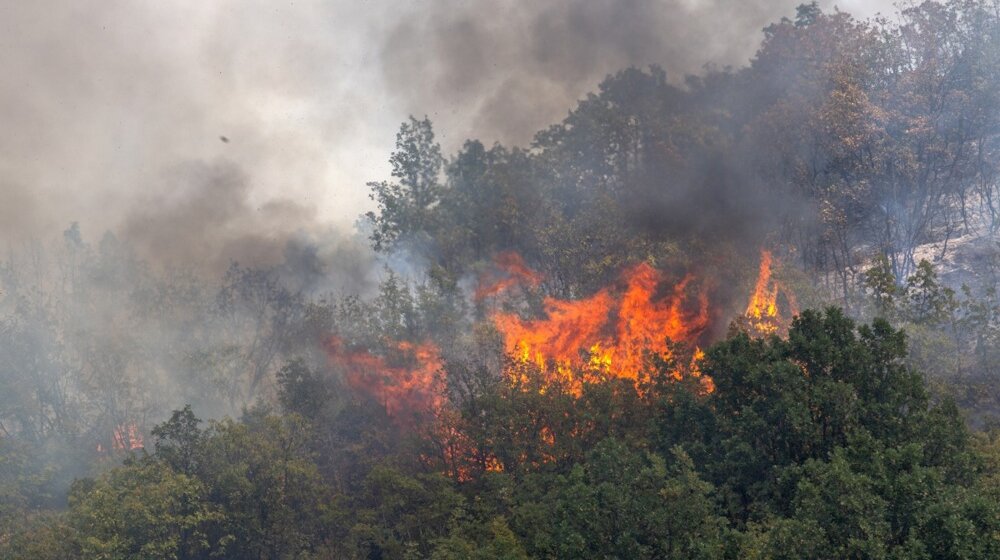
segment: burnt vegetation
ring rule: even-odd
[[[1000,557],[1000,438],[996,429],[1000,356],[1000,253],[993,242],[1000,228],[1000,6],[986,0],[910,4],[890,20],[861,21],[808,4],[768,28],[750,65],[675,79],[660,68],[629,68],[609,76],[559,123],[540,131],[526,148],[468,140],[455,154],[443,154],[429,119],[410,118],[399,130],[389,178],[367,184],[375,208],[357,227],[372,255],[320,247],[320,240],[290,242],[277,267],[233,265],[220,278],[142,260],[127,239],[108,234],[92,244],[74,223],[57,242],[20,245],[0,261],[0,557],[17,559],[388,558],[980,559]],[[336,289],[321,279],[349,278]]]

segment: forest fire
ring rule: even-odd
[[[113,433],[113,447],[117,450],[134,450],[144,448],[144,441],[141,432],[135,422],[131,422],[126,425],[120,425],[116,427]]]
[[[534,287],[541,283],[542,276],[530,269],[519,254],[508,251],[499,254],[494,260],[495,268],[485,273],[481,276],[475,293],[475,297],[477,301],[500,293],[516,285]]]
[[[350,350],[340,338],[333,336],[326,341],[326,349],[331,363],[341,368],[346,381],[352,388],[368,395],[382,403],[388,415],[399,418],[405,413],[438,411],[444,404],[445,396],[443,381],[441,377],[442,363],[438,349],[432,343],[416,344],[408,342],[396,342],[386,358],[364,350]]]
[[[579,394],[583,383],[596,381],[604,377],[624,378],[637,382],[646,381],[650,356],[668,359],[672,356],[671,343],[693,344],[709,325],[709,302],[704,286],[689,276],[665,290],[663,275],[645,262],[624,271],[621,289],[606,288],[585,299],[571,301],[547,298],[544,303],[547,318],[527,321],[512,313],[496,312],[491,317],[503,337],[506,350],[516,359],[535,364],[545,374],[566,384],[572,393]]]
[[[783,333],[787,331],[789,319],[781,317],[778,302],[779,292],[784,296],[788,303],[789,310],[792,316],[798,313],[796,301],[793,294],[772,277],[772,268],[775,262],[772,252],[762,249],[758,276],[744,315],[745,319],[745,326],[748,333],[754,336],[764,336]]]
[[[145,448],[144,439],[141,431],[135,422],[130,422],[126,424],[119,424],[112,430],[111,447],[114,451],[132,451]],[[98,453],[104,453],[107,451],[103,444],[98,443],[96,447]]]
[[[346,11],[334,2],[243,2],[238,13],[190,2],[83,2],[88,18],[53,17],[43,2],[9,2],[0,101],[9,138],[0,159],[0,560],[96,558],[256,559],[851,558],[1000,558],[1000,299],[1000,0],[819,1],[731,3],[690,0],[495,2],[412,2],[401,11],[366,2]]]
[[[698,378],[705,393],[715,389],[711,378],[702,375],[698,364],[704,353],[696,346],[711,324],[710,302],[706,282],[689,275],[671,284],[662,272],[644,262],[625,269],[619,282],[580,300],[563,300],[547,296],[543,302],[545,317],[528,320],[515,313],[495,310],[488,315],[502,337],[504,349],[514,360],[536,367],[543,377],[543,387],[558,382],[573,395],[580,395],[584,384],[612,378],[632,380],[638,386],[650,380],[652,359],[686,361],[670,374],[679,379],[683,373]],[[389,416],[398,417],[407,412],[437,413],[447,402],[440,351],[433,343],[392,342],[384,356],[365,350],[350,350],[338,336],[328,338],[326,348],[331,363],[340,368],[349,386],[381,402]],[[796,313],[794,296],[775,280],[772,271],[776,261],[770,251],[762,250],[758,275],[745,312],[735,323],[752,337],[784,332],[789,324],[779,308],[779,295],[783,296],[792,315]],[[529,268],[517,253],[499,254],[491,271],[482,276],[475,293],[477,300],[500,297],[513,287],[538,287],[543,277]],[[509,376],[523,376],[532,369],[514,367],[502,373]],[[679,346],[690,350],[690,357],[673,355]]]

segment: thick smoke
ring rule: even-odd
[[[485,3],[442,0],[412,4],[412,12],[390,24],[382,46],[383,70],[390,90],[410,113],[428,113],[453,143],[474,134],[487,141],[525,144],[538,129],[560,120],[577,99],[592,89],[606,75],[628,66],[660,65],[667,70],[670,80],[676,82],[707,67],[745,66],[759,44],[764,26],[794,13],[795,2],[776,0],[619,0],[524,2],[513,0]],[[845,7],[862,17],[892,8],[890,2],[865,2],[853,7],[849,1]]]
[[[6,132],[0,140],[0,242],[7,247],[29,239],[53,237],[74,221],[96,238],[108,229],[137,244],[148,259],[218,270],[218,263],[234,259],[274,265],[286,239],[307,232],[325,231],[331,224],[348,229],[366,199],[363,180],[379,173],[391,144],[391,131],[376,143],[362,114],[376,113],[356,88],[371,89],[362,69],[352,68],[358,48],[338,33],[335,16],[344,6],[300,5],[273,10],[271,3],[146,3],[57,1],[46,3],[6,2],[0,9],[5,48],[0,49],[0,111]],[[390,129],[377,116],[369,122]],[[364,177],[353,166],[366,167]]]
[[[264,0],[132,2],[120,0],[56,0],[0,3],[0,123],[0,331],[0,376],[22,432],[36,439],[67,437],[76,456],[54,486],[80,475],[115,430],[134,423],[144,430],[187,402],[204,416],[234,415],[260,395],[274,395],[273,374],[283,358],[315,353],[315,339],[329,333],[332,320],[309,305],[329,293],[371,295],[385,265],[399,272],[411,270],[405,254],[378,262],[353,223],[370,205],[365,182],[389,178],[388,158],[397,126],[411,114],[430,116],[446,153],[454,153],[467,137],[525,145],[535,132],[557,122],[607,74],[628,66],[661,65],[675,84],[704,65],[744,65],[760,42],[762,26],[794,12],[794,3],[783,0],[556,0],[545,2],[435,0],[405,3],[386,0],[277,3]],[[709,222],[750,223],[735,217],[760,203],[732,196],[741,183],[730,169],[687,179],[686,187],[640,207],[654,225],[693,231]],[[664,213],[694,205],[713,210],[693,223]],[[77,418],[63,427],[52,419]]]
[[[488,141],[526,143],[533,132],[558,120],[607,73],[628,65],[660,64],[675,80],[706,65],[742,65],[753,53],[764,25],[794,11],[794,3],[776,0],[740,2],[737,9],[722,0],[499,2],[426,1],[402,5],[392,2],[312,2],[285,4],[257,1],[142,3],[58,0],[54,3],[6,2],[0,9],[5,48],[0,49],[0,113],[6,130],[0,141],[0,239],[5,245],[55,234],[75,220],[95,236],[108,229],[141,244],[145,257],[212,268],[233,259],[273,264],[287,240],[304,232],[322,235],[330,222],[348,228],[368,204],[364,182],[388,175],[386,161],[396,126],[410,113],[430,115],[448,153],[473,133]]]
[[[87,292],[136,290],[128,297],[183,309],[216,304],[207,287],[181,305],[157,300],[144,269],[128,257],[110,258],[108,238],[153,268],[208,272],[206,285],[215,288],[232,261],[279,276],[289,294],[371,294],[384,266],[406,272],[405,254],[379,263],[352,224],[369,206],[365,181],[386,178],[394,131],[409,113],[429,114],[448,154],[469,136],[525,144],[533,132],[555,122],[608,73],[630,65],[659,64],[675,82],[705,65],[742,65],[752,56],[765,24],[794,13],[794,3],[776,0],[741,1],[736,10],[721,0],[490,2],[429,1],[406,4],[384,1],[365,4],[343,1],[284,4],[256,1],[146,3],[56,0],[48,3],[8,2],[0,6],[4,48],[0,50],[0,115],[5,127],[0,139],[0,247],[30,263],[33,240],[56,241],[44,272],[30,274],[13,260],[3,266],[24,297],[47,301],[27,287],[51,284],[52,301],[71,300]],[[708,161],[670,191],[651,179],[649,200],[642,200],[634,222],[695,232],[706,224],[725,222],[736,235],[750,237],[734,226],[762,202],[744,198],[739,174]],[[244,281],[248,302],[271,289],[270,280],[244,272],[225,281]],[[164,318],[163,338],[188,336],[196,318]],[[669,210],[693,206],[710,210],[696,220]],[[110,285],[115,265],[135,270]],[[74,232],[67,250],[59,234],[75,222]],[[104,326],[83,325],[82,331],[104,334]],[[229,362],[209,352],[213,368]],[[69,271],[87,278],[61,279]]]
[[[206,255],[215,255],[240,262],[277,262],[280,258],[289,225],[312,223],[315,211],[286,199],[269,200],[254,209],[248,199],[249,180],[239,167],[223,162],[208,164],[191,162],[181,166],[158,183],[131,213],[123,226],[124,236],[142,251],[146,260],[163,261],[176,265],[198,261]]]

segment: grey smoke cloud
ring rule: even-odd
[[[472,135],[489,142],[526,143],[534,131],[557,121],[606,74],[629,65],[660,64],[675,80],[706,65],[743,65],[752,55],[765,24],[793,14],[795,2],[776,0],[553,0],[548,2],[431,0],[407,2],[338,0],[277,3],[261,0],[179,1],[166,3],[95,0],[6,1],[0,3],[0,228],[0,244],[55,234],[75,220],[94,237],[107,228],[134,240],[149,259],[201,261],[215,266],[232,258],[274,262],[288,239],[334,228],[348,229],[369,204],[364,182],[388,176],[387,160],[398,124],[410,113],[431,116],[447,152]],[[862,16],[888,6],[864,3]]]
[[[269,2],[180,2],[164,3],[57,0],[52,2],[5,2],[0,8],[0,73],[0,119],[5,125],[0,140],[0,183],[3,197],[0,242],[59,233],[70,221],[80,221],[84,231],[98,236],[106,228],[137,236],[150,254],[215,260],[214,251],[234,247],[239,236],[278,238],[296,231],[346,222],[346,208],[356,209],[367,197],[345,169],[363,162],[370,142],[366,122],[357,115],[374,112],[360,96],[367,80],[353,64],[352,42],[338,35],[335,17],[339,6],[316,3],[275,10]],[[205,235],[204,242],[167,250],[170,242],[195,236]],[[228,169],[225,173],[192,172],[196,169]],[[178,176],[178,169],[188,169],[189,177]],[[205,208],[214,204],[228,204],[228,208]]]
[[[762,38],[762,28],[784,16],[793,16],[796,2],[775,0],[555,0],[540,2],[498,0],[490,3],[443,0],[410,4],[411,11],[390,25],[382,46],[382,71],[391,90],[409,112],[429,114],[451,143],[472,136],[491,141],[525,144],[537,130],[561,119],[577,99],[594,89],[604,76],[628,66],[662,65],[671,80],[680,82],[686,74],[701,72],[705,66],[742,66],[750,60]],[[848,2],[847,10],[867,18],[880,10],[891,11],[890,1]]]
[[[309,225],[315,221],[315,210],[288,199],[271,199],[256,207],[249,205],[249,180],[239,167],[225,162],[206,163],[190,162],[177,168],[161,180],[152,184],[153,188],[140,198],[122,226],[124,236],[142,251],[144,259],[181,266],[209,258],[225,259],[221,262],[206,262],[212,269],[224,269],[230,260],[246,263],[277,262],[283,254],[290,228],[297,224]]]

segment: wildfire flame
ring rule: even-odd
[[[619,282],[581,300],[562,300],[550,297],[543,300],[544,318],[525,319],[515,313],[495,310],[489,315],[503,339],[504,348],[516,361],[534,368],[512,367],[503,373],[512,379],[541,372],[544,387],[558,382],[572,394],[581,395],[583,385],[613,378],[632,380],[638,388],[652,373],[650,357],[676,361],[674,342],[692,349],[690,361],[671,373],[678,379],[683,374],[698,378],[705,393],[715,390],[711,379],[700,372],[699,364],[704,354],[696,345],[712,322],[706,284],[690,275],[671,285],[660,271],[644,262],[625,270]],[[440,350],[432,343],[390,342],[383,353],[349,349],[341,339],[332,335],[325,345],[331,363],[340,367],[349,386],[380,401],[389,416],[398,418],[405,413],[422,412],[439,413],[447,404]],[[779,294],[783,294],[792,314],[796,313],[794,296],[773,278],[774,256],[762,250],[759,273],[745,313],[736,323],[757,337],[784,331],[788,326],[779,309]],[[482,277],[476,291],[476,298],[495,297],[514,287],[537,287],[542,277],[530,269],[515,252],[498,255],[493,269]]]
[[[525,263],[520,255],[514,252],[507,251],[499,254],[494,260],[494,267],[481,276],[475,294],[476,301],[481,300],[505,291],[515,286],[535,287],[541,283],[542,276],[530,269]]]
[[[132,451],[144,448],[144,441],[142,433],[138,426],[135,422],[130,422],[126,424],[120,424],[113,428],[111,440],[111,448],[116,451]],[[106,449],[102,443],[98,443],[96,448],[99,453],[105,453]]]
[[[382,403],[388,415],[398,417],[408,412],[433,412],[441,409],[445,402],[444,386],[441,376],[442,362],[438,348],[431,343],[415,344],[408,342],[393,343],[389,357],[377,355],[365,350],[355,351],[349,350],[340,338],[332,336],[326,341],[326,349],[331,362],[342,368],[347,384],[354,389],[367,394]]]
[[[126,425],[120,425],[115,428],[113,432],[113,447],[118,450],[134,450],[144,448],[144,443],[142,434],[135,422],[131,422]]]
[[[674,283],[646,262],[625,269],[619,282],[580,300],[564,300],[548,297],[543,300],[544,317],[529,320],[494,305],[489,317],[502,338],[504,349],[515,361],[501,372],[508,381],[545,392],[555,385],[579,397],[585,384],[614,379],[631,380],[639,391],[656,371],[652,357],[676,364],[669,376],[696,378],[705,394],[714,391],[714,381],[700,370],[704,353],[697,346],[712,322],[707,284],[690,275]],[[442,444],[442,455],[448,472],[458,480],[469,480],[472,462],[487,471],[503,470],[503,464],[487,451],[476,450],[466,436],[445,421],[457,412],[449,406],[440,349],[431,342],[383,342],[379,351],[351,349],[340,337],[330,336],[325,345],[331,364],[340,369],[348,386],[379,401],[392,419],[403,427],[429,429]],[[762,251],[759,274],[744,314],[734,323],[756,337],[785,331],[787,324],[778,309],[787,302],[792,314],[796,313],[794,296],[775,280],[772,271],[775,261],[770,251]],[[517,253],[502,253],[488,271],[482,275],[474,294],[478,301],[501,297],[514,288],[537,288],[543,278],[528,267]],[[558,436],[546,425],[539,431],[539,442],[552,447]],[[433,424],[412,423],[412,414],[431,414],[437,419]],[[691,354],[675,354],[678,348],[686,348]]]
[[[669,360],[672,356],[670,342],[694,343],[710,323],[707,293],[689,276],[669,288],[661,298],[657,296],[665,280],[658,271],[644,262],[625,271],[622,279],[623,289],[606,288],[587,298],[579,300],[559,300],[551,297],[544,300],[546,319],[524,320],[512,313],[496,312],[491,317],[503,337],[506,349],[514,357],[526,363],[534,363],[545,374],[566,384],[572,393],[579,394],[584,382],[593,382],[605,377],[623,378],[639,382],[647,379],[650,354]],[[705,382],[705,390],[711,390],[710,382]]]
[[[772,253],[767,250],[762,250],[758,275],[754,289],[751,295],[745,312],[745,316],[747,329],[752,335],[761,336],[785,332],[788,326],[787,319],[783,318],[779,311],[778,300],[779,290],[786,296],[792,316],[798,313],[796,301],[793,294],[772,278],[772,267],[775,263]]]

